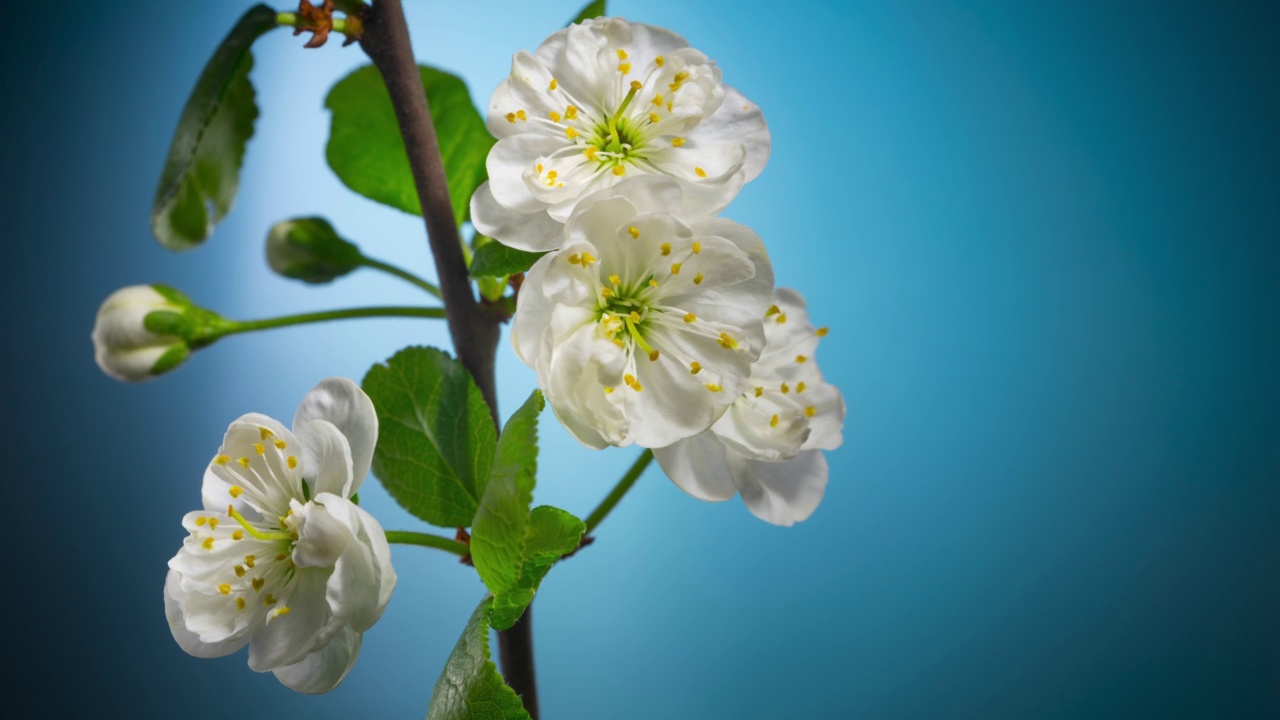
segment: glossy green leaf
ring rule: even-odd
[[[546,252],[529,252],[509,247],[495,240],[490,240],[477,248],[474,254],[469,272],[472,277],[501,277],[527,271],[538,259],[547,254]]]
[[[275,10],[259,4],[244,14],[223,41],[205,66],[181,114],[153,201],[151,224],[153,233],[160,243],[172,250],[188,250],[205,241],[230,209],[238,189],[240,169],[247,141],[252,136],[258,112],[254,89],[248,77],[254,61],[249,49],[256,39],[277,26]]]
[[[525,711],[518,695],[505,684],[490,656],[489,641],[489,617],[492,600],[487,597],[473,613],[446,664],[434,688],[425,720],[529,720],[529,714]]]
[[[489,478],[496,445],[495,433],[487,406],[468,371],[446,353],[435,348],[409,347],[369,370],[361,385],[373,401],[379,420],[379,436],[373,459],[373,472],[396,501],[420,519],[445,528],[470,525]]]
[[[594,18],[606,15],[606,0],[594,0],[582,8],[574,20],[569,23],[570,25]]]
[[[421,207],[390,96],[377,69],[371,65],[356,70],[340,81],[330,91],[324,104],[332,113],[326,157],[331,169],[348,188],[368,198],[412,214],[421,214]],[[420,71],[438,138],[454,214],[459,224],[468,218],[470,199],[476,188],[487,179],[485,160],[495,141],[472,102],[464,82],[454,75],[431,67],[419,66]]]
[[[543,577],[561,556],[576,549],[586,526],[570,513],[551,507],[541,507],[530,511],[536,476],[537,439],[537,418],[544,405],[541,393],[535,390],[528,400],[509,420],[498,441],[491,473],[472,527],[471,547],[474,564],[483,581],[495,595],[492,623],[495,628],[506,629],[518,619],[533,597]]]

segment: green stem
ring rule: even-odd
[[[439,549],[463,557],[470,555],[470,549],[467,544],[454,540],[430,534],[410,531],[393,531],[385,531],[388,543],[396,544],[415,545]]]
[[[626,473],[609,494],[593,512],[585,519],[586,531],[584,535],[590,534],[603,520],[632,487],[653,459],[653,450],[646,449],[637,459]]]
[[[424,290],[437,298],[442,298],[442,294],[438,287],[412,273],[388,263],[371,258],[367,256],[362,256],[362,264],[367,267],[378,270],[402,279]]]
[[[276,21],[278,26],[301,28],[305,30],[312,29],[313,26],[306,24],[296,13],[286,12],[277,13]],[[332,20],[332,31],[342,34],[346,34],[347,26],[346,19],[334,17]]]
[[[369,307],[308,313],[250,321],[241,321],[227,320],[227,326],[220,329],[216,337],[233,334],[297,325],[346,319],[384,317],[426,318],[440,319],[445,317],[443,308],[407,307]]]

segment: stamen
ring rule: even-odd
[[[711,392],[716,393],[721,392],[723,388],[718,384],[713,383],[705,384],[706,388]]]
[[[298,459],[294,456],[289,456],[287,459],[287,466],[291,469],[295,469],[298,464]]]
[[[661,120],[660,116],[656,112],[651,112],[648,117],[651,123],[656,124],[660,122]]]
[[[257,454],[262,455],[265,453],[265,446],[261,443],[254,443],[253,446],[254,450]]]
[[[219,455],[214,458],[214,463],[220,465],[225,465],[229,462],[231,458],[225,455]]]
[[[802,381],[797,384],[796,389],[797,394],[804,392],[806,388],[806,384]]]
[[[651,362],[655,362],[659,359],[660,355],[659,350],[654,350],[649,353],[648,357]]]
[[[238,610],[240,611],[244,610],[246,606],[246,600],[242,597],[237,597],[235,601]]]
[[[798,364],[802,364],[806,362],[807,361],[807,357],[803,355],[797,355],[795,359]]]
[[[615,51],[619,60],[625,60],[629,57],[625,50],[619,49]]]
[[[232,540],[239,541],[243,540],[244,534],[242,530],[236,530],[231,534]]]
[[[651,287],[655,287],[655,288],[659,286],[659,282],[655,279],[651,277],[648,281],[648,283]]]
[[[621,176],[625,174],[625,169],[623,165],[617,163],[612,169],[613,174],[617,176]]]
[[[693,281],[695,285],[700,285],[704,278],[703,273],[697,273]]]
[[[701,364],[697,361],[692,361],[690,364],[690,373],[694,375],[698,374],[702,369]]]
[[[235,565],[234,570],[235,574],[239,577],[244,577],[247,572],[244,567],[240,565]]]
[[[564,114],[564,118],[567,120],[571,120],[576,119],[578,112],[578,108],[573,105],[568,105]]]
[[[779,422],[779,414],[773,414],[770,421],[770,427],[776,428]]]
[[[614,392],[615,388],[613,387],[604,387],[603,389],[606,394],[610,394]]]
[[[243,492],[243,487],[236,485],[232,485],[229,489],[230,496],[234,499],[239,497]]]
[[[549,84],[549,91],[553,91],[557,89],[558,83],[556,79],[552,77]]]
[[[781,324],[785,324],[787,320],[787,317],[785,313],[780,313],[776,319],[776,323]]]
[[[726,349],[736,349],[739,345],[737,341],[726,332],[720,333],[718,342],[720,346]]]
[[[813,406],[807,406],[804,410],[805,415],[810,418],[814,417],[816,413],[816,408]]]
[[[513,124],[516,123],[516,116],[514,112],[508,112],[505,116],[508,122]]]
[[[610,283],[616,287],[620,285],[621,281],[620,277],[616,274],[611,274],[609,277]]]
[[[660,107],[663,103],[663,97],[659,94],[655,94],[651,101],[654,105]]]
[[[698,177],[703,178],[707,177],[707,173],[703,168],[699,167],[695,167],[695,173]]]
[[[254,568],[256,561],[256,555],[246,555],[244,559],[245,565],[250,568]]]
[[[781,311],[776,304],[772,304],[767,310],[765,314],[765,318],[767,318],[777,314],[781,312]]]
[[[273,617],[277,617],[287,615],[291,612],[290,607],[283,606],[273,611]]]
[[[229,595],[231,591],[231,587],[228,583],[223,583],[218,586],[219,592],[224,595]]]
[[[682,263],[677,262],[672,264],[671,269],[671,275],[678,275],[680,272],[682,267]]]
[[[630,226],[627,231],[630,236],[634,239],[638,239],[640,237],[640,233],[639,229],[633,226]]]
[[[815,333],[818,337],[825,337],[829,331],[829,327],[821,327],[816,330]]]
[[[237,461],[243,468],[247,469],[250,464],[249,458],[245,457],[240,457]]]
[[[264,599],[264,605],[269,606],[273,605],[278,601],[272,593],[268,593]]]
[[[558,123],[561,119],[561,114],[557,111],[553,111],[548,112],[548,116],[551,121]]]
[[[755,397],[760,397],[762,396],[764,392],[764,388],[759,386],[758,385],[755,389]]]
[[[276,448],[281,450],[285,449],[287,445],[285,440],[278,440],[274,442]]]
[[[521,109],[517,110],[515,114],[518,119],[522,121],[527,121],[527,115],[525,110]]]
[[[251,583],[255,591],[260,591],[265,583],[265,579],[262,577],[256,577],[251,580]]]
[[[672,147],[682,147],[685,143],[684,138],[680,137],[674,137],[671,141]]]
[[[594,161],[598,152],[598,148],[593,145],[588,145],[584,152],[586,158],[590,161]]]
[[[577,137],[579,133],[575,128],[571,127],[567,127],[565,130],[566,137],[569,139],[573,139]]]
[[[787,383],[781,383],[780,390],[784,395],[789,393],[790,389]]]
[[[228,514],[234,519],[253,537],[257,539],[266,541],[273,540],[292,540],[293,538],[291,534],[283,532],[264,532],[254,527],[237,511],[229,507]]]
[[[629,73],[631,69],[631,63],[623,62],[618,64],[618,70],[621,74],[625,75]]]
[[[670,254],[672,249],[670,243],[663,242],[660,247],[660,251],[662,256],[666,256]]]
[[[209,551],[213,551],[214,539],[212,536],[205,539],[201,544],[203,548]]]
[[[658,67],[663,67],[665,63],[665,60],[663,56],[660,55],[655,57],[654,62]]]
[[[610,288],[604,287],[601,290],[602,297],[607,298],[611,297],[615,294],[613,292]]]
[[[209,518],[204,516],[200,516],[195,521],[195,525],[198,527],[204,526],[208,522]]]
[[[699,241],[694,241],[692,244],[692,252],[695,254],[700,254],[702,247]]]
[[[211,530],[215,530],[219,522],[217,518],[210,517],[208,521],[208,525]]]

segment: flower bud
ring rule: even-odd
[[[95,360],[104,373],[118,380],[132,382],[148,380],[181,364],[191,352],[187,342],[170,328],[164,328],[166,316],[179,317],[191,306],[190,301],[176,290],[160,285],[136,285],[117,290],[106,299],[99,309],[91,336],[95,349]],[[154,315],[160,320],[159,324],[147,321]]]
[[[267,261],[273,271],[285,277],[313,284],[327,283],[354,270],[362,264],[363,257],[356,246],[338,236],[332,225],[322,218],[310,217],[283,221],[270,228],[266,246]]]

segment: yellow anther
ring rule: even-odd
[[[621,281],[620,277],[616,274],[612,274],[609,276],[609,280],[612,285],[616,286],[620,285]]]
[[[522,121],[527,121],[527,115],[525,110],[521,109],[517,110],[515,114],[518,119]]]
[[[219,592],[224,595],[229,595],[231,591],[231,587],[228,583],[223,583],[218,586]]]
[[[232,498],[238,498],[243,492],[243,488],[237,485],[232,485],[229,489],[229,493]]]
[[[684,314],[683,319],[685,323],[691,323],[696,322],[697,318],[695,314],[691,312]]]
[[[554,122],[559,122],[561,119],[561,114],[557,111],[552,110],[548,114],[549,119]]]
[[[242,597],[237,597],[235,601],[238,610],[244,610],[246,606],[246,600]]]
[[[242,457],[236,460],[243,468],[247,469],[250,464],[250,459],[246,457]]]
[[[701,243],[695,240],[692,244],[692,252],[695,254],[699,254],[702,249]]]
[[[663,56],[660,55],[655,57],[654,62],[658,67],[663,67],[665,63],[665,60]]]
[[[298,464],[298,459],[294,456],[289,456],[286,461],[287,465],[290,469],[295,469]]]
[[[651,112],[648,117],[651,123],[655,124],[661,121],[661,117],[655,112]]]
[[[276,617],[287,615],[291,612],[290,608],[286,606],[273,610],[273,616]]]
[[[670,243],[665,243],[665,242],[661,244],[660,249],[661,255],[666,256],[670,254],[672,249]]]
[[[627,231],[630,236],[634,239],[638,239],[640,236],[640,230],[634,226],[630,226]]]
[[[581,264],[584,268],[596,262],[596,258],[588,253],[584,252],[581,258]]]
[[[195,519],[195,524],[197,527],[204,526],[208,522],[209,518],[202,516]]]
[[[586,158],[590,161],[595,160],[598,152],[598,148],[592,145],[588,145],[584,152]]]
[[[678,262],[671,265],[671,275],[678,275],[680,272],[683,264]]]
[[[690,364],[690,373],[694,375],[698,374],[703,368],[698,361],[692,361]]]
[[[681,83],[689,78],[689,73],[686,71],[679,71],[673,76],[673,80],[677,83]]]
[[[549,91],[553,91],[557,89],[558,83],[556,79],[552,78],[549,83]]]
[[[643,387],[641,383],[637,381],[631,386],[634,391],[639,392],[643,391]]]
[[[787,317],[785,313],[780,313],[776,319],[776,323],[783,324],[787,322]]]
[[[569,120],[576,119],[578,112],[578,108],[573,105],[568,105],[564,114],[564,118]]]
[[[679,90],[682,86],[682,84],[677,82],[673,82],[668,84],[669,91],[673,94]]]
[[[265,582],[264,578],[260,577],[256,577],[251,580],[252,587],[257,591],[261,590]]]
[[[806,384],[802,381],[797,384],[795,389],[798,394],[803,393],[806,388]]]
[[[263,455],[265,452],[265,446],[261,443],[256,443],[252,445],[254,450],[258,455]]]
[[[619,60],[624,60],[628,58],[628,55],[626,51],[621,49],[617,49],[616,53]]]
[[[236,541],[243,540],[244,534],[242,530],[235,530],[232,534],[232,539]]]
[[[613,292],[610,288],[604,287],[601,291],[601,295],[606,298],[611,297],[615,294]]]
[[[654,278],[650,278],[648,282],[648,283],[651,287],[655,287],[655,288],[659,286],[659,282],[655,279]]]
[[[660,355],[659,350],[654,350],[649,353],[648,357],[651,362],[655,362],[659,359]]]
[[[611,341],[619,348],[624,348],[625,346],[624,342],[620,338],[615,338]]]
[[[806,416],[811,418],[815,416],[816,412],[816,408],[813,406],[808,406],[804,409],[804,413]]]
[[[774,427],[776,428],[779,422],[779,414],[773,414],[770,421],[770,427]]]
[[[708,383],[704,385],[710,392],[717,393],[722,391],[721,385],[714,383]]]
[[[286,441],[282,440],[276,440],[274,444],[275,444],[276,448],[281,450],[285,449],[287,445]]]
[[[574,265],[581,263],[581,256],[577,253],[569,255],[568,260],[569,264]]]
[[[214,530],[218,526],[219,522],[217,518],[210,517],[208,521],[208,525],[210,530]]]
[[[208,537],[200,544],[203,548],[209,551],[213,550],[214,541],[214,537]]]
[[[784,395],[790,393],[790,386],[785,382],[781,384],[780,389]]]
[[[231,460],[230,456],[223,455],[219,455],[214,458],[214,463],[220,465],[224,465]]]
[[[566,127],[565,132],[567,139],[573,139],[577,137],[579,133],[574,127]]]
[[[266,440],[274,435],[273,431],[266,427],[260,427],[260,437],[262,440]]]
[[[625,174],[625,167],[620,164],[616,164],[612,169],[613,174],[617,176],[621,176]]]
[[[268,593],[264,599],[264,605],[269,606],[273,605],[278,601],[272,593]]]
[[[634,375],[628,373],[624,375],[624,383],[629,386],[634,386],[637,381]]]
[[[759,386],[755,388],[755,397],[760,397],[762,396],[764,392],[764,388]]]
[[[244,559],[245,565],[250,568],[254,568],[256,561],[256,555],[246,555]]]
[[[641,90],[643,86],[641,82],[632,80],[630,84],[631,90],[637,91]]]
[[[283,553],[278,553],[275,557],[275,561],[282,561],[288,557],[288,553],[281,552]]]
[[[703,273],[697,273],[693,281],[695,285],[700,285],[704,278]]]
[[[508,122],[514,124],[516,121],[516,116],[514,112],[508,112],[505,116]]]
[[[802,364],[806,362],[808,358],[803,355],[797,355],[795,359],[797,363]]]
[[[821,327],[816,330],[815,333],[818,337],[825,337],[829,331],[829,327]]]
[[[736,349],[738,346],[738,342],[731,336],[728,333],[722,332],[719,337],[718,343],[725,349]]]
[[[235,574],[239,577],[245,577],[246,571],[244,567],[240,565],[235,565],[234,570]]]
[[[629,73],[631,69],[631,63],[623,62],[618,64],[618,71],[624,75]]]
[[[659,94],[655,94],[651,101],[655,106],[662,106],[663,102],[663,97]]]
[[[615,388],[613,387],[604,387],[603,389],[606,394],[610,394],[614,392]]]
[[[537,163],[535,166],[535,171],[540,174],[543,172],[543,167],[542,163]]]
[[[679,147],[684,146],[685,142],[684,138],[680,137],[674,137],[671,141],[672,146]]]
[[[558,171],[553,169],[547,172],[546,176],[548,180],[554,180],[558,175]]]
[[[765,314],[765,318],[767,318],[777,314],[781,312],[777,305],[775,304],[770,306],[767,310]]]
[[[673,107],[673,102],[669,100],[666,104],[667,109],[670,113],[671,112]]]
[[[637,323],[641,322],[641,317],[637,311],[631,311],[629,316],[633,323]]]
[[[703,178],[707,177],[707,173],[703,168],[699,167],[695,167],[695,173],[698,177]]]

